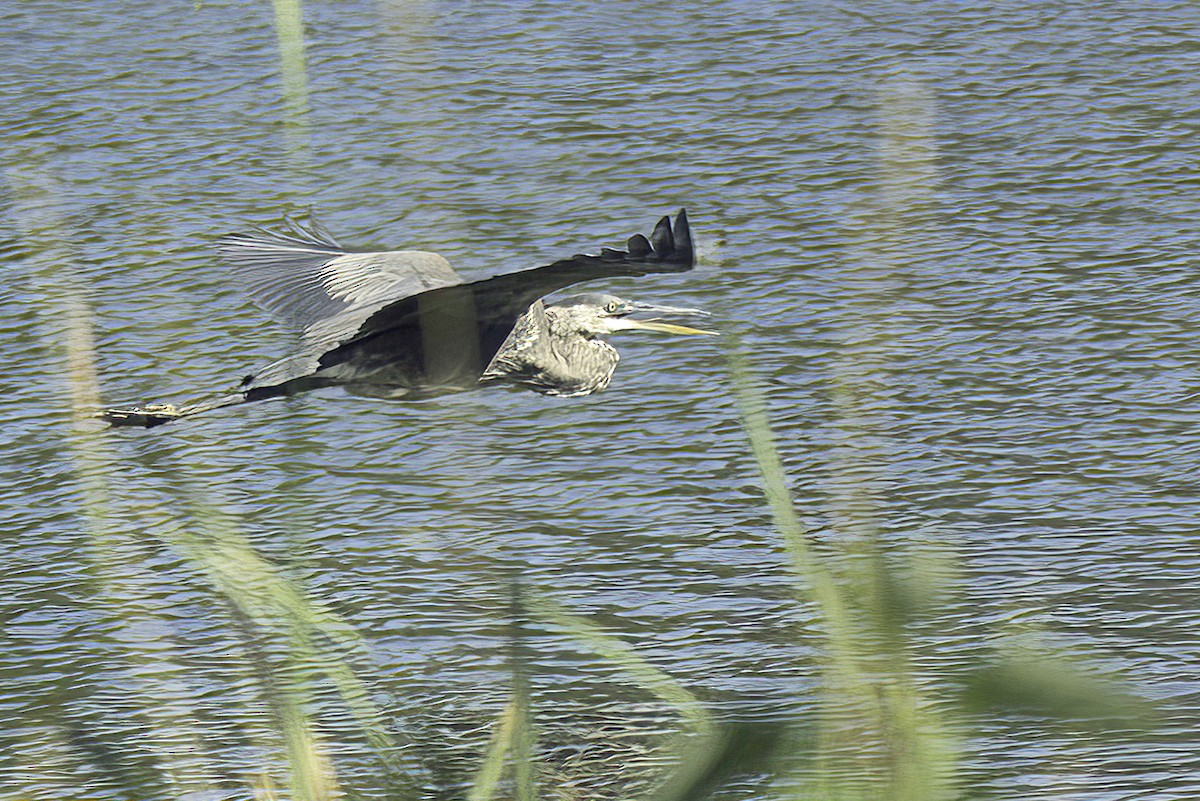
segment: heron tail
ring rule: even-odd
[[[148,404],[144,406],[106,408],[95,416],[115,427],[139,427],[152,428],[181,418],[193,416],[214,409],[246,402],[250,399],[244,393],[235,393],[213,399],[179,406],[172,404]]]

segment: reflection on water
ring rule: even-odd
[[[177,8],[26,2],[3,12],[0,241],[10,273],[0,326],[7,348],[0,591],[0,788],[19,798],[249,798],[253,788],[295,797],[397,797],[419,783],[455,797],[514,782],[511,765],[489,786],[489,754],[534,748],[537,784],[581,797],[639,796],[697,744],[694,698],[715,722],[800,719],[778,750],[780,779],[721,747],[732,798],[783,795],[796,785],[909,795],[920,769],[954,787],[1033,798],[1191,798],[1200,780],[1196,741],[1194,486],[1200,463],[1194,408],[1193,195],[1196,9],[1191,6],[972,9],[883,3],[869,9],[767,4],[705,6],[367,3],[250,8],[203,3]],[[469,278],[544,264],[581,248],[622,241],[630,224],[688,206],[701,260],[694,274],[608,281],[597,291],[718,312],[720,329],[738,334],[780,465],[761,477],[725,359],[732,340],[623,340],[621,369],[604,393],[569,401],[500,390],[401,404],[321,392],[149,431],[104,432],[72,417],[96,395],[111,403],[217,390],[288,349],[291,335],[254,310],[212,256],[219,236],[313,206],[348,242],[438,251]],[[793,574],[788,525],[806,541],[821,572]],[[1158,708],[1151,726],[1137,701],[1109,687],[1115,674]],[[512,575],[534,600],[514,612]]]

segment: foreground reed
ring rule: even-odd
[[[912,631],[939,616],[939,596],[950,591],[955,557],[942,546],[899,551],[885,546],[866,526],[854,526],[827,538],[805,528],[771,434],[764,397],[734,341],[729,376],[776,534],[795,584],[796,601],[815,619],[820,633],[819,686],[807,715],[785,720],[765,709],[761,722],[730,724],[715,717],[691,690],[641,656],[636,647],[515,578],[510,616],[510,697],[490,727],[490,738],[460,796],[468,799],[570,797],[544,764],[527,624],[534,621],[582,645],[675,715],[680,737],[663,746],[678,767],[658,777],[658,789],[636,796],[661,801],[704,798],[737,777],[754,776],[780,798],[931,800],[974,796],[963,770],[973,720],[982,715],[1019,713],[1053,717],[1104,732],[1135,732],[1149,724],[1149,707],[1115,680],[1049,648],[1033,631],[998,631],[975,664],[953,676],[930,675],[914,667]],[[157,577],[140,568],[151,542],[169,548],[220,602],[229,628],[238,633],[242,651],[228,656],[264,701],[254,739],[265,764],[238,779],[259,798],[325,799],[382,794],[401,799],[434,795],[415,745],[401,740],[370,692],[371,673],[362,667],[366,648],[353,626],[258,552],[235,517],[210,500],[216,489],[188,470],[186,444],[153,458],[178,503],[170,507],[146,499],[115,478],[126,469],[106,435],[88,422],[100,399],[88,304],[79,291],[65,218],[55,212],[58,186],[32,157],[27,168],[6,174],[32,271],[40,283],[47,350],[62,363],[66,399],[56,418],[74,468],[94,590],[90,602],[129,678],[118,713],[137,720],[136,734],[96,757],[93,767],[113,793],[161,798],[213,792],[226,772],[205,745],[206,734],[189,702],[186,657],[171,635],[171,615]],[[349,716],[381,767],[372,786],[349,787],[336,774],[333,743],[312,710],[332,698]],[[77,795],[62,779],[71,766],[29,765],[30,786],[53,787],[62,799]],[[127,520],[139,520],[142,530],[128,531]]]

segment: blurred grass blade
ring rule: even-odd
[[[469,801],[489,801],[493,798],[504,768],[506,758],[513,750],[513,741],[516,734],[518,716],[522,715],[517,698],[512,698],[498,717],[497,723],[482,764],[475,776],[467,797]]]
[[[1114,678],[1092,674],[1064,658],[1047,655],[1017,653],[1003,656],[993,664],[975,669],[967,676],[965,700],[967,707],[977,712],[1004,710],[1039,715],[1094,730],[1143,730],[1151,724],[1155,713],[1153,705],[1146,699],[1136,695]]]
[[[514,797],[516,801],[537,801],[538,796],[535,757],[537,733],[532,720],[531,662],[526,631],[529,598],[519,574],[514,576],[511,585],[510,630],[510,647],[509,654],[512,683],[514,713],[511,740],[511,748],[514,772]]]
[[[527,600],[528,608],[536,617],[555,626],[584,644],[590,649],[622,670],[640,687],[671,706],[686,722],[691,730],[698,733],[711,733],[714,729],[711,717],[700,700],[670,675],[651,664],[630,645],[602,628],[580,616],[569,612],[546,595],[530,594]]]
[[[60,430],[71,460],[88,538],[83,554],[99,592],[91,604],[104,620],[95,628],[116,646],[116,656],[128,670],[128,682],[118,700],[122,718],[136,720],[137,736],[124,737],[117,744],[123,766],[153,762],[153,777],[179,795],[208,792],[214,771],[206,762],[205,733],[197,723],[191,704],[195,689],[182,662],[171,616],[159,591],[159,578],[143,564],[147,557],[147,544],[118,524],[119,512],[111,480],[120,468],[119,460],[91,417],[101,404],[93,332],[93,313],[82,292],[87,283],[78,269],[64,198],[66,193],[43,163],[43,155],[29,148],[3,172],[11,191],[13,214],[25,249],[30,253],[28,277],[41,301],[39,322],[53,360],[62,364],[63,393],[46,392],[61,404],[62,418],[71,422]],[[94,756],[107,753],[99,738],[95,740]],[[93,732],[82,732],[76,742],[93,741]],[[100,756],[98,766],[104,771],[106,758]],[[51,774],[60,766],[45,766]]]
[[[272,665],[251,622],[235,605],[231,610],[235,628],[240,629],[245,636],[247,652],[256,670],[256,677],[261,685],[263,701],[274,717],[273,724],[282,739],[288,767],[287,778],[291,798],[318,801],[340,796],[332,764],[321,750],[319,742],[303,706],[307,699],[282,677]],[[260,778],[250,780],[257,798],[278,798],[269,771],[264,770]]]
[[[267,631],[283,630],[291,646],[288,657],[294,671],[300,675],[312,670],[322,673],[333,683],[339,695],[381,760],[394,770],[409,790],[416,785],[400,766],[393,765],[399,746],[387,729],[382,713],[371,699],[369,690],[347,661],[350,652],[366,650],[358,633],[337,614],[320,602],[309,597],[255,551],[234,520],[226,514],[202,502],[194,486],[189,483],[186,492],[192,502],[192,517],[202,525],[205,536],[197,536],[183,527],[171,535],[171,543],[204,571],[215,588],[255,625]],[[171,473],[178,477],[187,477],[187,470],[180,468]]]
[[[296,801],[329,801],[342,795],[338,788],[334,769],[328,758],[320,749],[310,721],[293,693],[282,693],[277,700],[281,705],[282,717],[281,726],[287,749],[291,771],[292,798]]]
[[[957,739],[935,708],[924,700],[913,677],[897,620],[889,613],[894,604],[880,604],[879,593],[854,593],[855,586],[885,587],[896,581],[869,525],[849,526],[840,540],[851,569],[848,575],[834,572],[834,564],[816,550],[795,509],[767,418],[765,397],[750,376],[744,352],[733,339],[729,357],[732,381],[746,431],[776,528],[784,540],[794,573],[805,583],[827,637],[828,662],[824,667],[823,687],[818,708],[819,722],[812,757],[818,773],[813,777],[818,796],[854,797],[870,784],[885,788],[890,801],[929,801],[953,798],[958,751]]]
[[[303,19],[301,0],[274,0],[274,24],[278,41],[284,105],[284,123],[288,149],[295,155],[306,159],[310,148],[308,90]]]
[[[668,781],[650,796],[650,801],[699,801],[712,795],[734,778],[773,770],[785,740],[786,728],[782,723],[762,722],[758,723],[739,723],[726,726],[702,740],[682,758],[681,765]]]
[[[732,384],[746,434],[762,480],[762,487],[776,528],[782,537],[792,570],[808,584],[827,632],[829,647],[841,670],[857,673],[852,657],[860,638],[847,608],[847,603],[837,586],[831,571],[824,565],[810,542],[810,534],[796,513],[783,468],[769,425],[763,393],[751,377],[744,352],[738,339],[730,335],[728,357]]]
[[[526,603],[525,594],[519,578],[513,579],[509,651],[509,660],[512,679],[512,697],[499,716],[481,767],[477,772],[467,796],[468,801],[489,801],[495,796],[506,762],[511,762],[513,769],[514,798],[518,801],[537,801],[535,754],[536,737],[531,718],[531,694],[528,657],[524,629]]]

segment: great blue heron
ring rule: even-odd
[[[234,235],[221,242],[220,251],[247,292],[262,308],[302,329],[301,344],[292,354],[246,377],[232,394],[184,405],[163,404],[107,409],[98,416],[115,426],[153,426],[225,406],[284,396],[328,386],[342,386],[353,393],[377,397],[423,397],[498,383],[516,384],[548,395],[583,396],[607,387],[619,357],[604,336],[620,330],[637,329],[682,334],[711,333],[657,319],[662,315],[696,315],[700,310],[643,304],[600,294],[579,295],[548,305],[541,298],[573,284],[605,278],[691,270],[695,256],[684,209],[673,222],[664,216],[648,238],[638,233],[628,240],[625,251],[603,248],[599,255],[578,255],[541,267],[465,282],[443,257],[424,251],[349,252],[311,218],[307,225],[288,219],[288,231]],[[634,317],[635,313],[655,315],[651,320]]]

